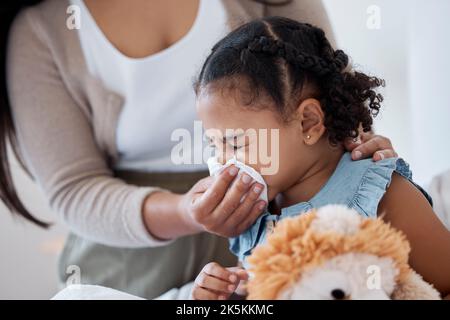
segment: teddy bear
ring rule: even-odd
[[[340,205],[328,205],[297,216],[284,219],[279,222],[264,242],[256,247],[248,258],[250,278],[246,286],[248,294],[247,299],[270,300],[274,299],[295,300],[316,299],[320,300],[329,299],[389,299],[400,300],[423,299],[440,299],[440,293],[409,266],[408,261],[410,246],[404,234],[391,226],[380,218],[374,219],[364,218],[353,209]]]

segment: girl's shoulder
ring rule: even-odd
[[[336,173],[345,177],[354,177],[356,180],[370,176],[376,181],[381,180],[386,177],[389,181],[393,172],[396,172],[408,180],[412,180],[412,172],[408,163],[403,158],[397,157],[389,158],[378,161],[375,161],[371,158],[359,160],[352,160],[349,152],[343,153],[343,155],[336,169]],[[377,173],[379,177],[373,176]]]
[[[355,161],[351,159],[350,153],[345,153],[342,157],[335,171],[326,186],[321,198],[313,205],[316,207],[331,203],[338,203],[345,204],[355,209],[361,214],[368,217],[376,217],[378,205],[389,186],[392,180],[394,171],[406,179],[412,181],[412,172],[409,165],[404,159],[397,157],[384,159],[376,162],[371,159],[364,159]]]

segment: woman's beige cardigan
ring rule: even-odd
[[[114,177],[111,169],[118,156],[115,140],[117,122],[123,103],[122,97],[104,88],[101,82],[91,76],[87,70],[76,30],[69,30],[66,25],[68,0],[47,0],[40,4],[22,11],[16,19],[11,31],[8,49],[7,72],[7,81],[14,122],[17,129],[21,158],[42,189],[51,207],[73,232],[90,240],[111,246],[124,247],[149,247],[167,244],[153,238],[148,232],[142,220],[142,205],[146,196],[157,189],[152,187],[138,187]],[[331,36],[328,18],[320,0],[295,0],[285,6],[266,6],[251,0],[222,0],[227,10],[229,27],[233,28],[253,18],[271,15],[285,16],[320,26]]]

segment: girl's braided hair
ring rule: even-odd
[[[200,88],[210,84],[235,88],[244,88],[241,80],[244,79],[251,96],[248,104],[258,104],[261,91],[272,100],[278,111],[286,121],[293,109],[305,98],[317,98],[320,102],[325,115],[325,126],[327,130],[329,141],[334,144],[338,143],[349,137],[356,138],[360,127],[365,131],[371,130],[372,117],[378,114],[383,97],[373,89],[385,85],[383,80],[352,70],[349,66],[348,56],[341,50],[334,50],[327,39],[323,30],[306,23],[301,23],[284,17],[268,17],[247,23],[233,31],[215,45],[205,62],[194,86],[197,92]]]

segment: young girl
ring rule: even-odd
[[[379,215],[406,234],[412,248],[410,259],[411,266],[444,295],[450,293],[450,234],[436,217],[427,199],[411,182],[412,176],[408,166],[402,159],[393,158],[375,162],[371,160],[352,161],[341,145],[345,139],[357,137],[359,130],[371,131],[372,117],[378,113],[382,97],[374,91],[385,83],[380,79],[352,70],[348,63],[348,56],[341,50],[333,50],[321,29],[282,17],[271,17],[250,22],[232,32],[214,46],[201,71],[196,85],[198,113],[206,129],[215,128],[217,134],[209,136],[212,145],[225,150],[223,162],[232,157],[244,162],[251,158],[249,152],[258,143],[257,139],[225,135],[225,130],[278,129],[279,139],[277,147],[279,164],[276,174],[263,175],[268,188],[269,206],[252,227],[239,236],[230,240],[231,249],[245,266],[245,260],[255,246],[264,241],[267,234],[278,220],[328,204],[344,204],[355,209],[362,215],[373,219]],[[235,290],[240,281],[248,278],[245,270],[223,267],[213,262],[205,267],[196,280],[192,293],[193,299],[227,299]],[[263,163],[246,163],[261,173]]]

